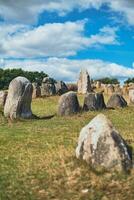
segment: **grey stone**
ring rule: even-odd
[[[14,79],[10,82],[7,98],[6,101],[4,108],[4,113],[5,117],[7,117],[13,120],[13,119],[24,118],[30,118],[32,117],[31,104],[32,97],[33,87],[29,80],[24,77],[18,77]]]
[[[107,108],[106,107],[104,100],[103,93],[88,93],[85,97],[84,101],[83,110],[86,111],[90,111],[88,110],[92,111],[99,110]]]
[[[0,91],[0,107],[3,107],[5,104],[8,92],[3,90],[4,91]]]
[[[63,81],[58,81],[55,83],[56,93],[56,94],[61,95],[69,91],[68,90],[68,89],[66,85]]]
[[[80,107],[79,104],[77,96],[75,92],[68,92],[64,94],[60,97],[58,107],[58,114],[61,116],[65,115],[69,115],[79,112]]]
[[[39,84],[35,82],[31,85],[33,85],[33,91],[32,98],[37,98],[41,97],[41,89],[39,85],[37,85]]]
[[[130,89],[129,92],[129,102],[133,104],[134,104],[134,89]]]
[[[80,159],[84,160],[91,166],[96,169],[99,169],[104,168],[108,170],[115,170],[119,171],[126,170],[126,171],[131,169],[132,165],[132,153],[131,151],[126,144],[126,143],[115,128],[113,127],[112,123],[108,120],[106,116],[102,114],[98,114],[94,119],[90,121],[90,123],[83,128],[82,127],[78,141],[78,145],[76,149],[76,157]]]
[[[115,91],[114,86],[112,84],[108,84],[107,87],[107,93],[108,95],[112,95]]]
[[[43,97],[48,96],[52,96],[56,94],[56,90],[55,86],[54,81],[53,79],[49,77],[45,77],[42,82],[41,89],[41,96]]]
[[[127,102],[126,101],[123,97],[122,95],[117,94],[113,94],[110,98],[107,103],[107,107],[110,108],[118,108],[119,107],[123,108],[127,106]]]
[[[89,74],[88,74],[87,70],[81,70],[79,77],[78,84],[78,93],[81,94],[85,94],[92,91],[91,87],[91,83]]]

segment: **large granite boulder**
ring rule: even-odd
[[[64,94],[60,97],[58,107],[58,114],[61,116],[65,115],[65,116],[74,114],[75,113],[79,112],[80,107],[79,104],[77,96],[75,92],[68,92]]]
[[[107,107],[110,108],[118,108],[119,107],[123,108],[127,106],[127,102],[126,101],[123,97],[122,95],[117,94],[113,94],[110,98],[107,103]]]
[[[52,96],[56,94],[56,90],[55,86],[54,81],[53,79],[49,77],[45,77],[42,82],[41,89],[41,96],[43,97],[48,96]]]
[[[5,104],[8,92],[3,90],[4,91],[0,91],[0,107],[3,107]]]
[[[56,94],[61,95],[67,92],[68,92],[68,88],[64,82],[62,81],[58,81],[55,83],[56,93]]]
[[[4,108],[4,113],[5,117],[7,117],[13,120],[13,119],[24,118],[30,118],[34,115],[32,115],[31,106],[32,97],[33,87],[29,80],[24,77],[21,77],[21,76],[14,79],[10,82],[8,93],[6,101]]]
[[[88,70],[81,70],[79,77],[78,84],[78,93],[81,94],[85,94],[89,92],[91,92],[92,88],[91,90],[91,84],[90,77],[87,71]]]
[[[103,93],[88,93],[85,97],[84,101],[83,110],[86,111],[90,111],[88,110],[92,111],[99,110],[107,108],[106,107],[104,100]]]
[[[131,169],[132,165],[132,153],[121,136],[118,132],[113,126],[111,122],[109,121],[105,115],[101,114],[98,114],[94,119],[90,121],[90,123],[83,128],[82,127],[78,141],[78,145],[76,149],[76,156],[77,158],[85,160],[88,164],[97,170],[98,169],[104,168],[109,170],[111,169],[119,171]]]
[[[38,83],[35,82],[31,85],[33,85],[33,91],[32,98],[37,98],[41,97],[41,89]]]

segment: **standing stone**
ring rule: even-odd
[[[37,98],[41,97],[41,90],[39,85],[37,85],[39,84],[35,82],[31,85],[33,85],[33,91],[32,98]]]
[[[101,87],[101,83],[102,82],[98,81],[96,83],[96,89],[100,89]]]
[[[55,83],[56,93],[56,94],[61,95],[69,91],[68,90],[68,89],[66,85],[63,81],[58,81]]]
[[[78,111],[79,113],[80,108],[77,96],[75,92],[68,92],[64,94],[60,97],[58,108],[58,114],[61,116],[65,115],[65,116],[77,113]]]
[[[110,108],[118,108],[119,107],[123,108],[127,106],[127,102],[125,100],[122,95],[117,94],[113,94],[110,98],[107,103],[107,107]]]
[[[92,111],[99,110],[107,108],[106,107],[104,100],[103,93],[88,93],[85,97],[84,101],[83,110],[86,111],[90,111],[88,110]]]
[[[3,107],[5,104],[8,92],[6,91],[0,91],[0,107]]]
[[[128,85],[123,85],[122,92],[123,95],[128,96],[129,94],[129,90]]]
[[[114,88],[114,92],[118,94],[122,94],[122,90],[119,84],[115,84]]]
[[[32,97],[33,87],[29,80],[24,77],[21,77],[21,76],[14,79],[10,82],[8,93],[6,101],[4,108],[4,113],[5,117],[7,117],[13,120],[13,119],[24,118],[30,118],[34,115],[32,115],[31,106]]]
[[[42,82],[41,89],[41,96],[43,97],[48,96],[52,96],[56,94],[56,90],[55,86],[54,81],[53,79],[49,77],[45,77]]]
[[[80,135],[78,141],[78,145],[76,149],[76,156],[77,158],[85,160],[88,164],[97,170],[98,169],[104,168],[109,170],[111,169],[119,171],[126,170],[130,170],[132,166],[132,153],[128,147],[125,142],[119,134],[117,130],[113,127],[112,123],[107,119],[105,115],[101,114],[99,114],[87,125],[81,130]]]
[[[115,92],[114,87],[112,84],[108,84],[107,87],[107,94],[110,96]]]
[[[134,104],[134,89],[130,89],[129,92],[129,102],[133,104]]]
[[[87,71],[88,70],[81,70],[79,77],[78,84],[78,93],[81,94],[85,94],[89,92],[91,92],[91,86],[90,77]]]

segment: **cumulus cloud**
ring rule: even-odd
[[[104,77],[114,77],[120,79],[125,79],[129,77],[133,77],[134,72],[134,68],[128,68],[122,65],[119,65],[115,63],[112,63],[101,60],[94,60],[90,59],[80,60],[72,60],[65,58],[60,58],[52,57],[54,58],[50,58],[41,60],[25,60],[21,61],[17,60],[2,60],[1,67],[6,68],[22,68],[26,70],[44,71],[45,72],[49,75],[58,80],[63,80],[69,82],[74,82],[78,79],[78,75],[81,68],[85,68],[89,71],[91,78],[96,79]]]
[[[11,0],[10,1],[6,0],[1,0],[0,3],[0,13],[1,17],[8,21],[13,21],[17,22],[18,21],[24,23],[33,23],[38,19],[38,15],[42,12],[45,11],[51,11],[49,12],[55,11],[60,15],[66,14],[76,8],[77,9],[82,10],[86,9],[91,8],[99,9],[101,6],[105,4],[113,11],[121,13],[127,20],[129,24],[134,25],[134,11],[133,13],[134,7],[134,1],[132,0],[72,0],[37,0],[25,0],[21,1]]]
[[[82,21],[59,23],[46,24],[38,27],[33,27],[26,25],[6,25],[4,24],[0,26],[0,38],[1,36],[0,45],[0,50],[1,56],[6,57],[25,58],[46,57],[55,56],[57,57],[70,56],[74,55],[80,50],[101,45],[109,45],[118,44],[117,37],[116,32],[117,34],[118,29],[113,27],[104,27],[100,29],[98,33],[94,35],[86,36],[84,34],[85,24],[86,20],[82,20]]]

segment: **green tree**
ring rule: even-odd
[[[8,89],[9,84],[11,81],[13,79],[18,76],[23,76],[25,77],[32,82],[36,82],[34,81],[38,82],[39,85],[41,85],[42,79],[47,76],[48,76],[47,74],[42,71],[41,72],[35,71],[31,72],[33,71],[25,71],[20,68],[21,69],[0,69],[0,89]]]
[[[96,80],[99,81],[104,84],[119,84],[119,83],[118,79],[114,78],[105,77],[105,78],[100,79]]]

